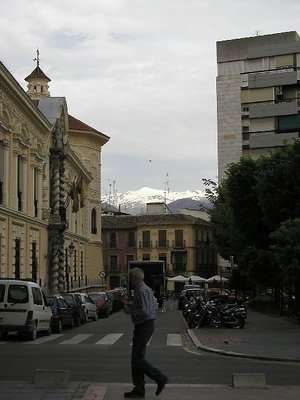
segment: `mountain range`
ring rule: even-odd
[[[133,215],[137,215],[145,213],[147,203],[161,202],[166,203],[172,213],[178,213],[181,209],[186,208],[194,210],[199,210],[201,204],[208,204],[203,190],[199,190],[176,192],[167,191],[146,187],[140,189],[135,191],[130,191],[122,193],[102,195],[102,208],[115,211],[119,211]]]

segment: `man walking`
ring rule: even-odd
[[[157,396],[161,393],[168,381],[168,378],[159,370],[146,361],[145,356],[147,343],[151,337],[154,331],[154,322],[156,315],[154,300],[151,289],[144,283],[144,272],[139,268],[134,268],[130,270],[129,277],[131,283],[134,288],[134,295],[132,303],[124,302],[123,304],[125,313],[130,314],[134,325],[131,362],[132,378],[134,387],[132,391],[123,393],[125,398],[144,398],[145,394],[145,375],[154,380],[157,384],[157,388],[155,393]]]

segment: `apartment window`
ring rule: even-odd
[[[22,211],[22,164],[21,157],[20,154],[17,158],[17,209],[18,211]]]
[[[110,248],[117,248],[117,242],[116,233],[114,232],[113,231],[110,235]]]
[[[96,210],[97,209],[93,208],[91,214],[91,233],[93,234],[97,234],[97,215]]]
[[[167,254],[165,253],[159,253],[159,261],[164,261],[165,269],[166,271],[167,265]]]
[[[31,269],[32,281],[33,279],[36,283],[37,281],[38,266],[37,251],[37,244],[36,242],[32,242],[31,253]]]
[[[111,255],[110,258],[110,271],[117,271],[118,269],[118,256],[116,255]]]
[[[166,230],[159,230],[159,239],[158,246],[161,247],[166,247],[167,243],[166,234]]]
[[[129,232],[128,233],[128,247],[135,247],[135,232],[131,231]]]
[[[21,259],[20,255],[21,243],[20,239],[16,238],[18,239],[15,239],[15,277],[16,279],[20,279],[21,273]]]
[[[34,216],[37,217],[38,215],[38,181],[38,171],[36,167],[34,170],[34,183],[33,181],[34,189]]]
[[[142,260],[145,261],[150,261],[150,254],[147,253],[142,255]]]
[[[150,247],[150,231],[143,231],[142,234],[142,239],[143,247]]]
[[[183,247],[183,230],[175,230],[175,247]]]
[[[4,151],[2,143],[2,141],[0,141],[0,204],[3,204],[3,200],[4,180]]]
[[[134,255],[130,254],[131,255],[126,255],[126,266],[130,265],[129,264],[129,262],[134,261]]]
[[[174,271],[178,270],[182,271],[186,269],[187,258],[187,254],[186,251],[173,251],[171,255],[172,260],[173,268]]]

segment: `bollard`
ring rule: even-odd
[[[69,382],[69,371],[67,370],[61,370],[41,369],[37,369],[36,371],[34,383],[36,387],[42,388],[49,387],[56,387],[63,388],[67,386]]]
[[[265,378],[265,374],[261,373],[235,373],[233,374],[232,375],[232,384],[234,388],[265,388],[266,386]]]

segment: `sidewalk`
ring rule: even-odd
[[[280,317],[275,317],[249,311],[248,318],[244,329],[240,330],[225,328],[218,329],[206,327],[188,331],[191,338],[198,349],[220,353],[224,355],[290,362],[300,362],[300,326],[290,321]],[[285,400],[295,400],[300,398],[300,386],[272,386],[241,388],[234,388],[230,381],[227,385],[199,385],[177,384],[170,382],[159,397],[155,396],[156,385],[146,384],[146,400],[154,399],[167,400],[214,400],[218,398],[225,400],[272,400],[276,399]],[[66,388],[37,388],[33,382],[0,381],[0,400],[112,400],[123,399],[123,393],[132,389],[131,383],[126,384],[69,382]]]
[[[237,329],[223,328],[219,329],[207,327],[191,330],[187,330],[196,347],[202,350],[209,351],[225,355],[244,357],[268,360],[294,362],[300,362],[300,325],[284,318],[285,317],[272,316],[249,310],[248,315],[244,329]]]
[[[300,386],[267,386],[264,388],[234,388],[229,385],[190,385],[168,384],[165,389],[159,397],[155,396],[155,385],[151,384],[146,384],[146,391],[145,400],[214,400],[218,399],[227,400],[278,400],[299,400],[300,396]],[[99,400],[114,400],[123,399],[123,392],[131,388],[131,384],[105,384],[70,382],[66,389],[40,389],[35,387],[33,383],[0,381],[0,399],[3,400]]]

